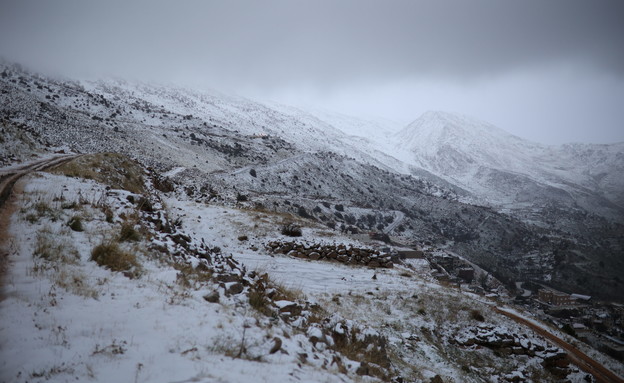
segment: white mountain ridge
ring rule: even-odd
[[[427,112],[393,136],[395,147],[401,158],[412,165],[430,172],[494,204],[509,207],[525,203],[534,197],[525,195],[530,189],[547,199],[569,199],[573,204],[578,203],[590,211],[607,207],[619,209],[624,205],[624,143],[606,145],[584,144],[569,144],[558,146],[548,146],[522,139],[492,125],[463,115],[433,111]],[[605,199],[595,207],[596,201],[585,201],[588,194],[594,194],[597,199]]]

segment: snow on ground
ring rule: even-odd
[[[11,232],[14,238],[10,260],[11,264],[3,291],[4,300],[0,304],[0,382],[76,381],[99,381],[172,382],[176,381],[229,382],[258,381],[339,382],[345,379],[332,368],[320,369],[313,361],[306,364],[299,363],[298,353],[307,352],[312,356],[313,350],[299,345],[308,343],[304,335],[285,334],[286,329],[276,325],[268,329],[255,326],[258,316],[248,310],[234,297],[220,304],[207,303],[202,297],[206,291],[182,291],[176,282],[176,270],[145,255],[141,256],[141,264],[144,269],[142,277],[135,280],[106,270],[89,260],[91,249],[105,236],[112,236],[112,228],[104,220],[103,213],[85,203],[80,210],[85,227],[83,232],[73,232],[65,224],[75,211],[63,208],[58,216],[41,216],[35,224],[30,223],[38,206],[48,205],[53,209],[73,202],[106,200],[118,214],[128,207],[125,199],[127,192],[113,190],[114,197],[101,184],[45,174],[29,177],[21,202],[25,208],[12,218]],[[32,255],[43,231],[48,241],[64,246],[66,259],[62,263],[46,262]],[[225,355],[237,352],[244,336],[248,354],[257,355],[256,360],[235,359]],[[284,341],[282,349],[289,353],[268,354],[273,345],[273,337],[279,335]]]
[[[279,319],[265,316],[251,308],[246,294],[221,295],[219,303],[209,303],[205,298],[211,291],[225,291],[215,282],[191,282],[190,287],[180,283],[180,272],[149,250],[147,242],[119,243],[122,248],[138,255],[141,271],[139,278],[131,279],[118,272],[111,272],[90,260],[91,250],[100,243],[117,238],[119,227],[137,212],[130,192],[109,189],[95,182],[37,172],[23,180],[24,191],[19,202],[21,209],[11,220],[10,268],[5,279],[0,306],[0,382],[86,381],[185,382],[315,382],[378,381],[374,378],[355,374],[361,363],[343,356],[344,367],[335,362],[335,352],[308,339],[324,335],[314,323],[303,331]],[[438,374],[446,381],[465,382],[500,381],[507,377],[537,375],[541,368],[538,360],[521,357],[498,358],[491,350],[456,347],[453,340],[463,331],[479,325],[473,313],[477,312],[499,333],[523,333],[536,344],[540,341],[531,332],[492,310],[482,297],[441,286],[431,279],[426,260],[410,260],[391,269],[375,269],[302,259],[268,253],[264,244],[274,240],[293,240],[279,233],[282,223],[292,220],[303,226],[303,236],[295,240],[313,243],[341,243],[364,247],[359,242],[308,221],[284,214],[199,203],[169,196],[163,200],[171,220],[180,219],[180,231],[212,248],[219,247],[250,270],[268,273],[272,281],[302,295],[329,315],[329,324],[339,334],[357,324],[362,337],[382,335],[394,367],[407,381],[428,382]],[[66,225],[73,216],[81,216],[84,231],[74,231]],[[570,381],[581,381],[584,375],[573,370]],[[280,310],[293,302],[281,300],[274,303]],[[115,213],[109,223],[103,205]],[[278,339],[283,344],[271,354]],[[155,237],[151,242],[164,244]]]
[[[379,289],[394,290],[404,287],[404,283],[397,277],[404,269],[371,269],[363,267],[354,267],[338,263],[319,262],[269,253],[264,249],[266,243],[276,240],[291,240],[295,239],[280,234],[280,219],[275,220],[269,215],[262,212],[248,211],[225,207],[207,205],[190,201],[167,199],[166,204],[173,212],[182,218],[182,228],[192,235],[209,239],[209,245],[218,246],[245,264],[249,270],[258,270],[262,272],[268,272],[275,281],[308,294],[330,293]],[[325,227],[303,227],[303,238],[310,243],[342,243],[360,247],[365,245],[346,236],[331,232],[330,237]],[[236,238],[246,234],[250,239],[241,242]],[[259,250],[254,251],[249,248],[254,247]]]

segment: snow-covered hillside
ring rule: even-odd
[[[427,260],[415,259],[386,268],[366,267],[273,253],[266,249],[267,242],[290,240],[278,231],[285,220],[302,225],[301,243],[320,242],[349,249],[367,246],[311,220],[259,210],[198,202],[181,191],[161,192],[152,188],[149,175],[120,155],[83,156],[49,173],[34,173],[20,181],[16,209],[8,227],[13,238],[9,251],[10,267],[4,279],[0,307],[0,382],[128,381],[139,382],[377,382],[384,381],[437,382],[441,381],[470,382],[530,380],[548,382],[564,377],[571,382],[583,382],[587,374],[569,361],[563,351],[532,330],[489,308],[502,303],[436,283]],[[579,344],[591,356],[619,373],[621,369],[608,358]],[[121,185],[114,182],[132,173],[132,182]],[[542,325],[556,336],[567,338],[557,330]],[[119,257],[103,257],[111,251]]]
[[[623,216],[617,202],[621,192],[622,146],[569,145],[561,149],[526,142],[487,124],[445,113],[429,113],[394,136],[395,125],[259,102],[223,94],[116,80],[81,82],[43,77],[15,66],[4,65],[0,73],[2,129],[7,138],[2,145],[23,149],[0,152],[1,163],[7,164],[47,152],[68,151],[79,153],[115,152],[128,155],[158,174],[159,189],[181,191],[198,202],[228,204],[245,201],[261,209],[310,217],[328,227],[363,233],[378,231],[410,246],[431,243],[449,248],[478,263],[513,287],[513,281],[532,278],[568,289],[578,280],[590,276],[577,292],[615,298],[623,284],[616,278],[624,268],[619,256],[624,245],[618,220]],[[531,254],[539,254],[540,262],[529,262]]]
[[[512,135],[490,124],[465,116],[442,112],[427,112],[394,136],[397,149],[403,152],[403,159],[471,192],[478,198],[496,206],[511,209],[521,209],[539,207],[549,204],[555,204],[572,209],[579,207],[586,211],[620,221],[624,220],[624,143],[609,145],[572,144],[560,146],[547,146],[531,142]]]

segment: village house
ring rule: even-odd
[[[538,289],[538,299],[542,302],[550,305],[557,306],[564,306],[573,305],[577,302],[571,295],[551,289]]]
[[[471,283],[474,278],[474,274],[475,272],[473,267],[467,266],[465,266],[458,269],[458,277],[462,279],[468,283]]]

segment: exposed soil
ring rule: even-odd
[[[0,206],[0,301],[4,300],[5,297],[3,291],[4,282],[9,265],[9,256],[11,252],[11,237],[9,233],[10,222],[13,214],[17,211],[18,207],[17,201],[23,190],[23,185],[20,179],[13,186],[12,191],[6,200]]]

